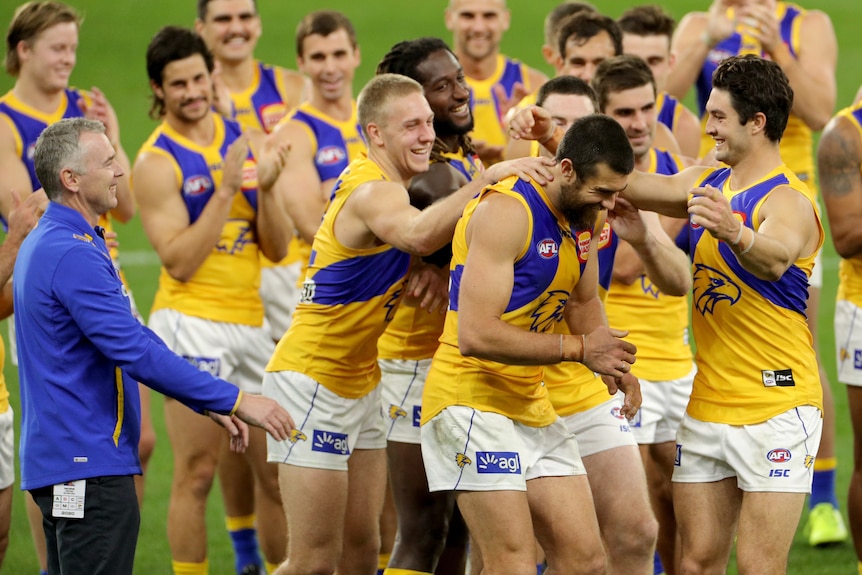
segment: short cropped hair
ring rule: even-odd
[[[779,65],[772,61],[753,55],[731,57],[724,60],[713,73],[712,80],[713,89],[719,89],[729,92],[732,105],[739,117],[740,124],[744,125],[759,112],[764,114],[766,118],[765,135],[770,141],[778,143],[783,135],[793,103],[794,94],[786,75]]]
[[[197,15],[199,20],[204,21],[206,17],[208,9],[208,5],[214,0],[197,0]],[[257,14],[257,4],[256,0],[251,0],[253,10]]]
[[[82,21],[79,14],[72,8],[59,2],[47,1],[36,1],[23,4],[17,8],[7,31],[6,42],[5,69],[10,76],[17,77],[20,72],[21,63],[17,51],[17,47],[20,42],[30,42],[36,39],[43,31],[58,24],[67,23],[74,23],[79,29]]]
[[[603,31],[607,32],[614,46],[614,51],[616,55],[622,54],[622,34],[619,27],[613,19],[595,12],[581,11],[567,18],[561,23],[559,33],[557,38],[559,54],[565,58],[567,41],[572,37],[577,45],[582,45]]]
[[[638,36],[664,36],[672,38],[676,23],[674,19],[658,5],[642,5],[630,8],[621,15],[617,22],[623,33]]]
[[[568,17],[583,11],[597,12],[596,8],[591,4],[586,2],[578,2],[568,1],[556,6],[546,17],[544,21],[544,34],[545,44],[549,46],[555,46],[561,23]]]
[[[611,94],[648,85],[652,87],[654,95],[656,90],[654,77],[650,68],[641,58],[631,55],[620,55],[603,61],[599,65],[592,80],[592,86],[596,93],[600,110],[604,111]]]
[[[305,39],[309,36],[317,34],[324,37],[343,29],[347,34],[353,48],[357,46],[356,33],[354,27],[348,18],[340,12],[328,10],[321,10],[307,14],[300,22],[297,27],[296,34],[296,49],[298,57],[303,58],[303,44]]]
[[[536,105],[543,108],[545,100],[551,95],[556,94],[582,96],[588,97],[593,105],[594,110],[599,110],[599,107],[595,91],[587,82],[574,76],[566,75],[553,78],[541,86],[537,94]]]
[[[60,176],[61,171],[66,168],[71,168],[79,173],[83,173],[85,168],[82,156],[84,151],[80,145],[80,137],[84,132],[100,133],[105,134],[105,127],[101,122],[80,117],[64,119],[51,125],[44,130],[36,141],[34,156],[35,171],[38,179],[50,200],[57,201],[61,196],[64,189]]]
[[[404,41],[395,44],[379,63],[376,70],[376,75],[387,73],[403,75],[422,83],[426,80],[418,73],[418,68],[431,54],[441,51],[446,51],[454,55],[451,49],[442,39],[434,37],[425,37],[414,40]]]
[[[424,89],[417,81],[404,75],[387,73],[375,76],[363,87],[357,98],[357,114],[359,123],[367,141],[370,139],[366,128],[371,123],[382,125],[387,112],[387,104],[393,99],[400,98],[413,93],[418,93],[424,95]]]
[[[164,68],[172,62],[190,57],[196,54],[201,55],[209,72],[213,72],[214,66],[213,57],[200,35],[189,29],[175,26],[165,26],[153,37],[146,51],[146,62],[148,77],[151,82],[158,86],[162,86]],[[152,118],[157,119],[164,115],[164,102],[153,93],[153,102],[149,113]]]
[[[594,176],[601,164],[606,164],[614,174],[628,175],[634,170],[634,154],[624,129],[616,120],[601,114],[592,114],[577,120],[566,132],[558,148],[556,158],[558,162],[568,158],[572,163],[578,180],[583,181]]]

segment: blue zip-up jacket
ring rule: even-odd
[[[90,477],[141,474],[138,447],[140,431],[140,403],[137,380],[199,411],[208,410],[225,414],[234,412],[241,396],[237,387],[197,369],[169,350],[155,334],[136,320],[131,314],[128,296],[112,263],[104,240],[79,212],[52,201],[38,224],[22,244],[15,266],[13,286],[22,406],[20,449],[22,489],[27,490]]]

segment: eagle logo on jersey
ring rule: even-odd
[[[702,315],[713,314],[715,307],[719,302],[726,301],[732,306],[740,299],[741,293],[740,289],[729,276],[711,267],[697,263],[693,278],[693,300],[696,308]]]
[[[297,429],[292,429],[289,434],[288,441],[295,444],[299,441],[307,441],[307,436],[301,431]]]
[[[466,465],[470,465],[473,461],[463,453],[457,453],[455,457],[455,461],[458,467],[463,469]]]
[[[392,404],[389,405],[388,412],[389,419],[396,420],[400,417],[407,417],[407,413],[404,409],[399,406]]]
[[[383,305],[387,309],[384,321],[387,323],[391,322],[392,319],[400,301],[404,286],[404,282],[396,291],[395,290],[389,300]]]
[[[645,275],[642,275],[640,279],[641,283],[641,287],[644,294],[651,296],[655,299],[658,299],[661,293],[657,286]]]
[[[540,333],[544,333],[553,329],[553,325],[563,319],[563,311],[569,297],[569,292],[562,290],[554,290],[548,292],[544,300],[540,302],[535,310],[531,315],[533,321],[530,327],[530,331]]]

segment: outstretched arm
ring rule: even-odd
[[[828,124],[820,140],[817,155],[820,186],[828,217],[834,245],[839,255],[844,258],[851,258],[862,254],[862,139],[858,130],[847,118],[837,117]]]

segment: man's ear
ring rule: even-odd
[[[374,123],[370,123],[366,126],[366,130],[370,142],[378,146],[383,147],[383,140],[381,132],[381,127]]]
[[[79,174],[70,168],[67,167],[61,170],[60,175],[60,180],[64,188],[75,193],[79,190]]]
[[[563,158],[559,163],[560,170],[564,180],[566,184],[571,184],[577,182],[577,175],[572,162],[569,158]]]

